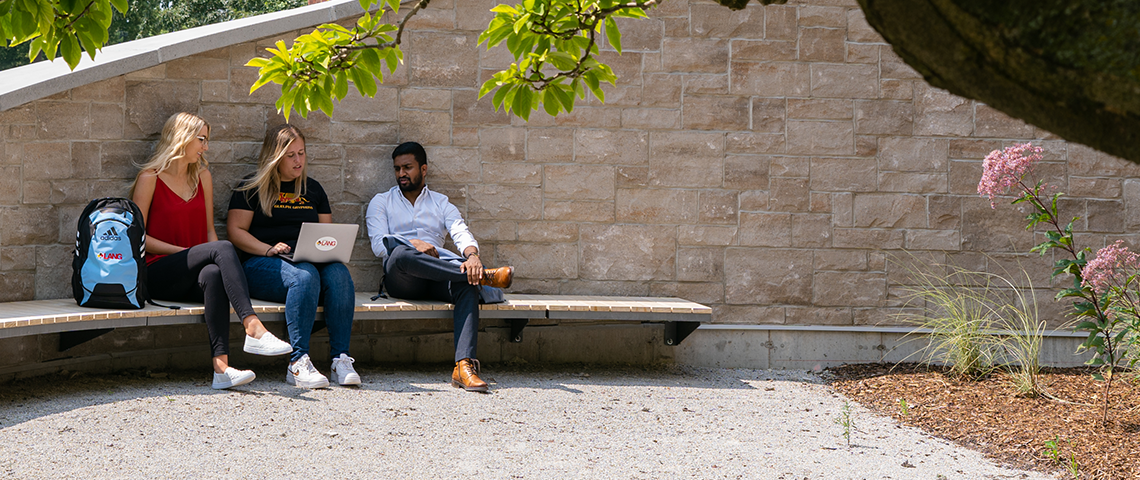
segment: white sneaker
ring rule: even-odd
[[[355,360],[343,353],[338,357],[332,360],[332,365],[331,369],[332,375],[338,385],[361,385],[361,378],[352,366]]]
[[[307,353],[288,367],[286,381],[290,384],[305,388],[323,388],[329,386],[328,379],[317,370],[313,365]]]
[[[243,348],[244,352],[258,355],[273,356],[286,354],[292,352],[292,348],[290,344],[279,339],[270,332],[266,331],[259,340],[247,334]]]
[[[212,387],[214,389],[227,389],[236,386],[243,385],[249,383],[255,379],[255,373],[248,370],[238,370],[232,367],[227,367],[224,373],[214,373]]]

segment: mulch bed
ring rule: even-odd
[[[1058,474],[1060,478],[1070,478],[1069,469],[1049,456],[1045,443],[1056,439],[1060,455],[1065,462],[1075,454],[1081,479],[1140,479],[1140,381],[1135,374],[1118,374],[1112,385],[1107,424],[1102,423],[1104,382],[1093,379],[1089,369],[1044,369],[1039,381],[1047,396],[1030,397],[1019,396],[1007,375],[999,373],[977,381],[952,379],[939,368],[908,364],[897,365],[865,364],[844,366],[829,370],[828,380],[835,389],[867,408],[892,417],[900,422],[982,452],[999,462],[1017,467]],[[905,400],[907,411],[904,416],[900,398]]]

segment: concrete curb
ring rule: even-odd
[[[61,58],[51,62],[40,62],[7,70],[0,77],[0,112],[77,87],[155,66],[176,59],[290,31],[349,18],[363,13],[358,0],[331,0],[323,3],[180,31],[105,47],[96,54],[95,61],[84,56],[73,72]]]

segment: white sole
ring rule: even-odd
[[[253,338],[246,335],[246,341],[243,345],[243,351],[251,354],[265,356],[275,356],[287,354],[292,352],[292,347],[285,343],[279,350],[274,350],[264,347],[254,346],[249,343],[249,339]]]
[[[359,374],[355,380],[350,378],[342,382],[339,380],[339,376],[334,371],[334,376],[338,377],[337,384],[341,386],[358,386],[362,383],[359,377]]]
[[[238,383],[227,382],[226,384],[212,384],[211,386],[213,389],[220,390],[228,389],[233,387],[238,386],[244,385],[252,382],[256,377],[255,375],[251,375],[249,378],[243,381],[239,381]]]
[[[246,346],[243,346],[243,351],[246,353],[262,356],[277,356],[292,353],[292,348],[287,349],[289,350],[274,351]]]
[[[323,382],[319,381],[310,383],[301,382],[297,380],[295,376],[291,375],[287,375],[287,383],[297,386],[297,387],[313,389],[318,388],[325,388],[329,386],[328,380],[326,378]]]

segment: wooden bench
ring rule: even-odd
[[[480,305],[480,320],[504,320],[510,325],[510,341],[521,342],[523,329],[533,320],[539,319],[555,323],[562,321],[607,323],[616,322],[660,323],[665,325],[664,344],[672,346],[678,345],[702,323],[711,319],[711,308],[679,298],[507,294],[505,303]],[[202,304],[174,302],[161,302],[182,308],[172,309],[149,305],[139,310],[109,310],[78,307],[72,298],[0,303],[0,338],[60,333],[59,351],[64,351],[118,328],[204,323]],[[354,320],[437,319],[452,319],[452,305],[447,303],[383,298],[372,300],[370,294],[357,292]],[[254,310],[264,322],[284,321],[285,305],[277,303],[253,300]],[[320,308],[314,331],[324,328]],[[234,314],[232,321],[239,321]]]

